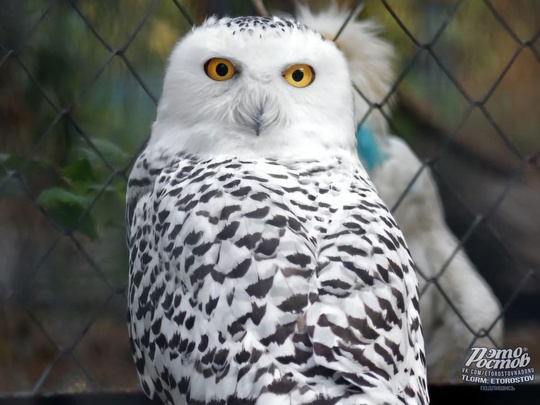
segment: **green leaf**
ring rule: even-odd
[[[15,154],[0,154],[0,162],[2,163],[3,167],[7,169],[8,170],[17,170],[21,168],[24,164],[25,160],[22,156]]]
[[[68,204],[79,205],[85,208],[92,202],[91,198],[83,195],[75,194],[63,188],[57,187],[53,187],[43,191],[37,199],[37,203],[41,205],[45,208],[47,208],[56,204]]]
[[[87,158],[81,157],[69,165],[65,167],[62,171],[63,175],[68,178],[70,182],[74,184],[74,185],[85,186],[92,182],[96,180],[96,177],[93,170],[92,166]]]
[[[16,171],[20,170],[24,168],[25,172],[29,172],[43,170],[44,167],[46,167],[46,163],[36,159],[27,159],[20,155],[16,154],[0,154],[0,161],[3,167],[9,171]]]
[[[94,221],[88,212],[83,218],[85,210],[84,206],[62,203],[57,203],[45,209],[47,213],[57,225],[66,230],[73,231],[79,231],[87,236],[92,240],[96,240],[98,237],[96,226]]]
[[[111,163],[121,163],[125,161],[129,156],[117,145],[110,141],[103,139],[95,138],[91,140],[93,144],[100,153]],[[86,147],[81,150],[92,160],[101,159],[93,148]]]
[[[37,201],[45,210],[49,216],[57,225],[66,230],[77,230],[84,234],[95,241],[98,237],[95,221],[87,211],[92,199],[86,196],[78,195],[62,188],[54,187],[42,192],[38,198]]]

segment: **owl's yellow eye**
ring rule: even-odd
[[[312,67],[306,64],[296,64],[291,66],[284,72],[283,76],[288,83],[295,87],[302,88],[309,86],[313,82],[315,78],[315,73]]]
[[[227,80],[231,78],[235,75],[236,71],[235,67],[229,60],[222,58],[213,58],[208,60],[204,66],[205,73],[212,79],[218,81],[223,81]]]

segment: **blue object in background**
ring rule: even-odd
[[[357,151],[358,155],[368,172],[373,172],[377,166],[383,163],[385,159],[385,157],[380,148],[380,146],[375,136],[369,128],[365,125],[357,127]]]

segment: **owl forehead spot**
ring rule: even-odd
[[[241,28],[255,28],[259,27],[263,29],[275,29],[279,30],[292,29],[306,29],[297,21],[277,18],[263,17],[238,17],[223,22],[227,27],[232,28],[236,27]]]
[[[306,26],[295,20],[276,17],[245,16],[232,18],[227,17],[219,19],[213,17],[206,21],[204,26],[209,27],[225,27],[229,29],[233,35],[240,33],[246,33],[252,35],[256,33],[260,35],[272,33],[280,34],[290,32],[297,30],[305,32],[310,31],[315,32]]]

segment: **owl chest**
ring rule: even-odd
[[[351,192],[346,186],[334,183],[330,175],[308,176],[304,173],[270,167],[239,170],[236,164],[222,165],[218,171],[207,165],[204,170],[192,169],[193,173],[179,181],[177,174],[171,173],[162,183],[166,191],[156,191],[159,197],[154,220],[161,262],[168,262],[166,269],[178,290],[194,308],[208,304],[208,316],[214,313],[213,303],[248,302],[274,297],[280,303],[298,293],[306,298],[309,293],[309,283],[317,263],[318,241],[331,225],[334,214],[342,209],[339,204],[350,199]]]

